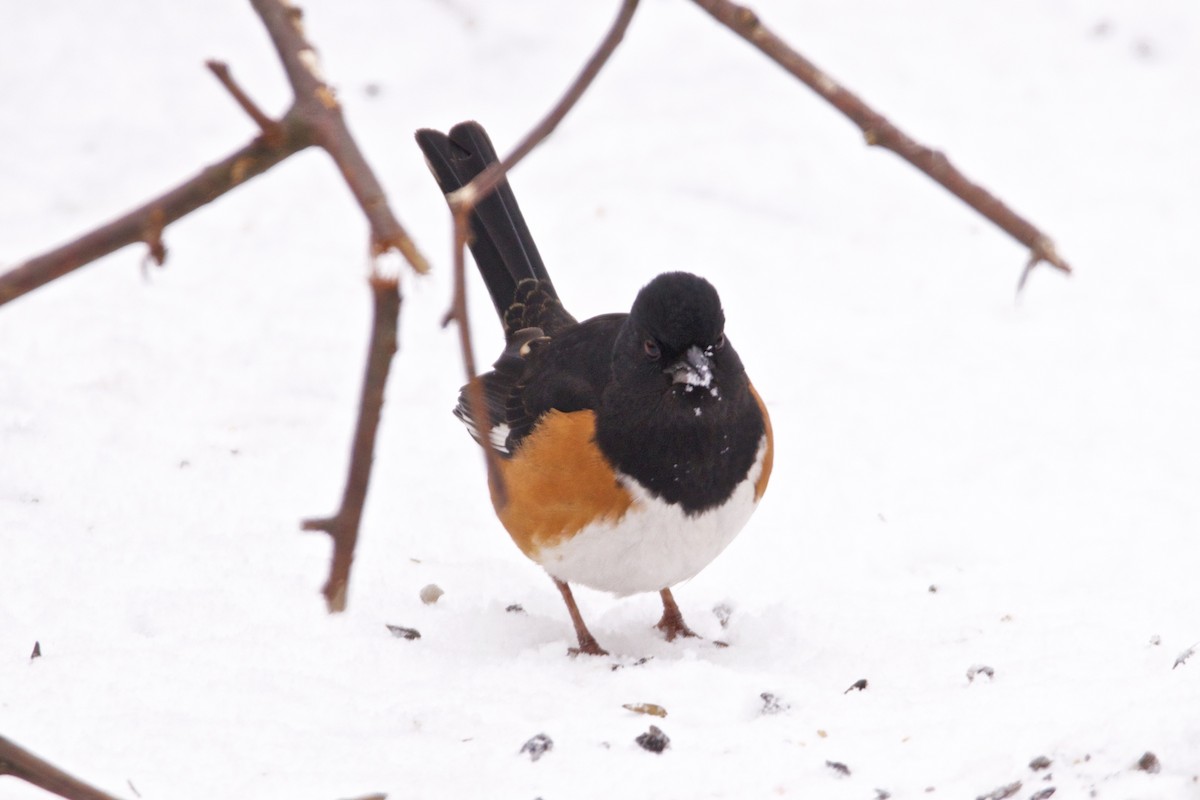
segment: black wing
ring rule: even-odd
[[[611,379],[611,359],[614,340],[627,314],[609,314],[590,319],[566,329],[554,337],[548,337],[538,328],[527,328],[510,335],[509,344],[491,372],[480,376],[492,427],[491,445],[502,455],[512,455],[544,414],[551,410],[569,412],[597,408],[604,389]],[[480,437],[472,416],[467,389],[461,390],[455,412],[479,442]]]

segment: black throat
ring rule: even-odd
[[[715,385],[716,393],[705,387],[655,386],[642,389],[613,383],[605,392],[597,413],[596,438],[599,448],[618,471],[632,478],[660,499],[682,507],[691,516],[726,503],[737,486],[745,480],[754,463],[765,430],[762,415],[744,374],[740,372]]]

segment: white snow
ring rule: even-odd
[[[514,175],[514,186],[567,307],[579,317],[624,308],[655,272],[682,268],[708,277],[720,291],[730,334],[773,418],[777,457],[771,486],[750,524],[718,560],[674,593],[689,624],[711,641],[661,641],[658,597],[576,593],[588,624],[613,658],[566,658],[573,629],[552,583],[517,551],[492,515],[479,451],[451,413],[461,379],[456,334],[438,327],[450,299],[449,215],[412,139],[414,129],[479,118],[506,153],[561,93],[615,14],[616,3],[575,3],[566,19],[552,0],[377,3],[304,2],[305,25],[354,131],[399,215],[436,267],[428,279],[405,278],[400,340],[346,614],[327,617],[319,591],[328,567],[328,537],[298,531],[301,518],[329,513],[340,498],[369,326],[365,222],[325,154],[307,151],[165,231],[166,268],[143,267],[143,250],[127,249],[0,309],[0,733],[121,798],[350,798],[381,790],[393,798],[869,798],[977,798],[1021,780],[1020,799],[1055,786],[1058,797],[1195,799],[1200,793],[1200,663],[1174,661],[1200,638],[1200,286],[1195,229],[1200,210],[1200,6],[1193,2],[756,1],[761,19],[846,86],[1044,228],[1079,273],[1069,280],[1042,266],[1014,299],[1026,252],[894,155],[864,146],[856,127],[684,0],[646,0],[616,56],[575,111]],[[219,57],[264,110],[281,113],[290,99],[274,50],[247,2],[160,4],[115,0],[98,6],[8,2],[0,30],[0,266],[11,266],[127,210],[246,143],[257,131],[202,65]],[[504,346],[478,280],[470,295],[480,364]],[[653,721],[671,740],[659,756],[634,743]],[[44,793],[0,776],[0,797],[28,800]],[[554,743],[535,763],[520,748],[540,732]],[[667,709],[653,720],[622,707],[641,702]],[[419,629],[416,641],[390,636],[386,623]],[[418,595],[431,582],[446,592],[430,606]],[[1135,768],[1146,751],[1158,757],[1157,774]]]

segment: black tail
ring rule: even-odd
[[[470,220],[472,236],[470,248],[500,318],[504,322],[506,313],[516,300],[518,283],[527,279],[536,280],[538,289],[557,301],[557,294],[508,183],[506,179],[488,196],[478,203]],[[416,139],[443,193],[448,194],[462,187],[498,158],[486,132],[478,122],[468,121],[454,126],[448,135],[427,128],[416,132]]]

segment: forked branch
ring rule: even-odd
[[[370,249],[374,256],[396,248],[417,272],[427,272],[427,263],[392,212],[381,187],[349,131],[333,91],[321,77],[315,50],[303,35],[299,10],[280,0],[251,0],[277,49],[294,94],[293,103],[280,121],[268,118],[233,79],[226,64],[210,61],[208,67],[262,132],[247,145],[183,183],[122,216],[70,242],[27,261],[0,276],[0,306],[123,247],[140,242],[148,245],[151,258],[161,266],[167,254],[161,235],[167,226],[309,146],[316,145],[329,152],[367,219],[370,227]]]
[[[879,146],[892,151],[926,174],[1029,249],[1031,257],[1022,279],[1022,283],[1032,267],[1041,262],[1049,263],[1066,274],[1072,269],[1058,253],[1052,239],[981,186],[971,181],[953,165],[943,153],[918,143],[803,56],[765,26],[753,11],[730,0],[693,0],[696,4],[758,49],[822,97],[861,129],[868,145]]]

